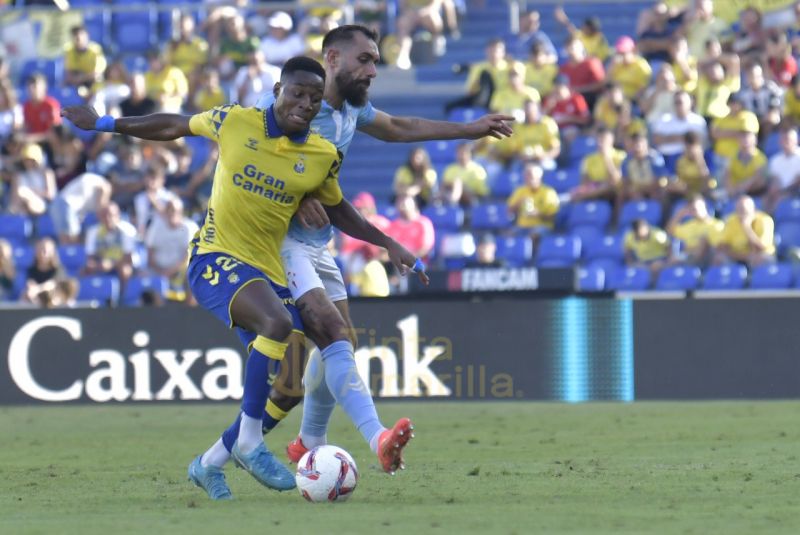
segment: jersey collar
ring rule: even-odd
[[[291,136],[283,133],[276,120],[274,113],[274,104],[264,111],[265,132],[269,138],[275,138],[285,136],[295,143],[302,144],[306,143],[310,134],[310,129],[298,133]]]

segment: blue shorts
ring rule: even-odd
[[[295,305],[288,288],[276,284],[262,271],[231,256],[223,253],[192,254],[187,271],[189,285],[194,296],[200,305],[211,312],[230,328],[235,328],[247,350],[257,334],[234,325],[230,313],[230,306],[238,292],[252,281],[261,280],[267,282],[283,302],[285,307],[292,317],[293,329],[303,333],[303,326],[300,314]]]

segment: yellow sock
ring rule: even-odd
[[[283,360],[288,344],[284,342],[280,342],[258,335],[254,341],[252,347],[260,353],[275,360]]]
[[[281,421],[288,415],[288,411],[285,411],[277,406],[270,398],[266,404],[265,410],[269,416],[273,419],[277,421]]]

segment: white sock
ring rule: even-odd
[[[251,418],[242,412],[239,434],[237,440],[239,449],[243,454],[247,454],[253,451],[257,446],[263,442],[262,429],[262,422],[261,418]]]
[[[380,435],[387,429],[383,428],[376,432],[372,436],[369,441],[369,445],[371,449],[374,453],[377,453],[378,449]]]
[[[230,458],[230,454],[225,447],[221,437],[205,452],[201,458],[201,465],[204,467],[210,466],[220,467],[224,466]]]
[[[319,446],[327,444],[327,434],[320,437],[305,434],[301,431],[300,437],[304,446],[309,450]]]

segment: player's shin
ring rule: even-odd
[[[300,437],[305,447],[310,449],[327,443],[327,427],[332,413],[335,407],[336,401],[328,388],[325,378],[325,369],[319,351],[315,350],[311,356],[303,380],[305,389],[303,409],[303,416],[301,424]]]
[[[299,404],[303,397],[303,390],[302,379],[305,366],[305,338],[302,332],[294,331],[289,339],[286,353],[280,364],[280,371],[273,383],[265,409],[262,424],[262,433],[266,434],[279,424],[295,406]]]

